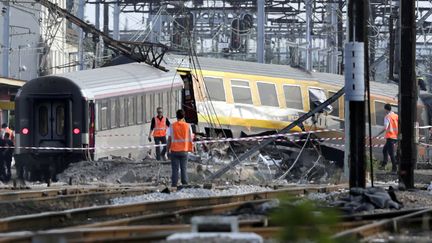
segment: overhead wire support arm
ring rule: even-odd
[[[274,142],[279,137],[273,137],[264,140],[236,158],[236,159],[226,166],[217,171],[207,179],[211,181],[218,178],[239,164],[253,155],[257,151]],[[294,121],[286,127],[281,130],[278,134],[282,135],[288,133],[292,129],[305,121],[311,117],[315,114],[321,111],[326,107],[334,102],[344,94],[344,87],[335,94],[324,102],[319,105],[312,110],[305,114],[295,121]]]
[[[168,51],[168,47],[160,43],[144,42],[131,42],[121,41],[115,40],[101,31],[77,17],[70,13],[66,10],[53,3],[48,0],[34,0],[39,3],[45,7],[51,12],[65,18],[72,23],[83,29],[84,32],[89,33],[95,36],[99,37],[103,39],[105,45],[109,48],[115,51],[125,55],[134,60],[138,62],[144,62],[159,69],[164,71],[168,71],[167,69],[160,65],[165,53]]]

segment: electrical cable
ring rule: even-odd
[[[303,145],[300,151],[295,160],[288,170],[286,172],[276,179],[276,181],[279,181],[286,177],[287,175],[294,167],[299,160],[300,157],[304,150],[306,146],[309,141],[309,140],[311,133],[308,133],[306,140]]]

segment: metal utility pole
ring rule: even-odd
[[[104,4],[103,7],[103,33],[107,36],[109,36],[109,4]],[[105,58],[108,54],[108,48],[104,47],[103,54],[103,55]]]
[[[259,63],[263,63],[266,61],[264,60],[265,54],[265,0],[257,0],[257,52],[257,62]]]
[[[338,4],[336,3],[330,3],[329,2],[328,7],[330,14],[330,25],[333,33],[331,33],[329,37],[327,39],[327,44],[329,48],[331,48],[328,59],[328,63],[327,72],[337,74],[338,66],[338,13],[337,15],[338,8]]]
[[[350,188],[357,187],[365,188],[366,184],[366,170],[365,147],[365,70],[368,58],[366,54],[367,45],[365,44],[367,36],[367,25],[366,21],[368,14],[368,0],[349,0],[348,5],[348,42],[345,46],[345,90],[346,94],[345,98],[349,106],[349,114],[345,121],[349,123],[349,130],[346,139],[349,139],[349,150],[344,152],[348,154],[350,167],[349,182]]]
[[[400,83],[399,87],[400,99],[400,112],[401,116],[400,121],[400,157],[400,166],[399,171],[400,181],[404,184],[406,188],[414,188],[414,170],[417,160],[417,142],[415,130],[418,126],[416,117],[417,113],[417,107],[418,93],[417,95],[418,85],[416,79],[415,65],[416,49],[416,30],[415,1],[410,0],[400,0],[400,12],[401,34],[400,43],[403,48],[400,48]]]
[[[344,53],[343,46],[344,39],[343,24],[343,18],[341,13],[343,12],[344,2],[344,0],[339,0],[338,5],[338,15],[337,13],[338,18],[337,22],[338,27],[337,28],[338,32],[337,36],[338,40],[337,39],[338,48],[338,52],[342,53],[342,57],[344,56],[343,53]],[[340,63],[338,59],[338,74],[343,74],[343,59]]]
[[[2,75],[5,77],[9,77],[9,62],[10,36],[10,32],[9,34],[10,28],[10,9],[9,2],[5,1],[4,3],[3,1],[3,10],[2,8],[3,16],[3,44],[2,48],[3,50],[2,55],[3,53],[2,62],[3,62],[2,69]]]
[[[305,0],[306,14],[306,40],[307,44],[306,55],[306,69],[307,71],[311,71],[313,67],[312,60],[312,12],[312,0]]]
[[[84,68],[84,48],[83,44],[84,34],[83,30],[80,27],[79,29],[79,41],[78,45],[79,63],[79,70],[83,70]],[[86,0],[79,0],[78,7],[78,15],[77,17],[82,20],[84,20],[84,1]]]
[[[391,14],[389,20],[389,32],[390,36],[389,47],[389,72],[388,79],[390,80],[394,80],[394,62],[395,44],[395,39],[394,22],[394,18],[393,14]]]
[[[95,10],[95,28],[99,30],[100,30],[100,3],[98,3],[100,2],[96,3]]]
[[[120,35],[119,31],[120,25],[119,18],[120,20],[120,6],[118,2],[116,3],[114,3],[113,20],[113,39],[118,40],[120,40]]]

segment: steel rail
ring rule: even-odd
[[[76,208],[90,207],[96,205],[106,205],[110,204],[110,200],[115,198],[140,195],[156,191],[156,188],[130,188],[132,189],[102,191],[67,195],[62,195],[25,199],[21,199],[6,201],[0,201],[0,207],[2,210],[0,213],[0,217],[7,217],[30,214],[40,213],[42,211],[54,211],[71,209]]]
[[[83,222],[99,222],[116,219],[123,217],[132,217],[150,213],[161,212],[168,212],[193,207],[208,206],[222,204],[255,200],[260,199],[270,199],[279,197],[285,195],[301,195],[311,192],[331,192],[342,188],[346,188],[346,185],[339,185],[337,186],[316,186],[287,188],[279,190],[250,193],[246,194],[217,197],[207,197],[146,202],[122,205],[108,205],[66,210],[57,212],[47,212],[35,214],[11,217],[0,219],[0,232],[22,231],[29,230],[41,230],[65,227],[83,224]]]
[[[400,216],[394,217],[395,218],[384,219],[377,222],[355,228],[340,232],[334,235],[333,238],[338,239],[361,239],[375,235],[379,233],[388,231],[393,232],[397,231],[398,227],[404,222],[409,220],[424,218],[427,214],[427,220],[431,221],[430,220],[432,212],[432,208],[428,208],[424,209],[419,209],[415,212]]]
[[[0,202],[5,201],[14,201],[32,199],[44,198],[61,196],[74,195],[102,192],[102,193],[115,192],[123,191],[131,189],[136,189],[138,186],[130,186],[122,187],[116,186],[104,187],[90,186],[92,187],[84,186],[83,187],[77,186],[67,186],[59,188],[54,188],[35,190],[36,189],[22,190],[14,191],[0,192]],[[143,185],[139,185],[146,189],[155,189],[155,187],[150,187]]]
[[[198,215],[220,214],[228,212],[237,209],[242,206],[246,204],[253,205],[257,205],[262,204],[269,201],[271,199],[257,199],[259,200],[244,201],[229,203],[220,204],[208,206],[202,206],[184,209],[177,210],[172,212],[165,212],[157,213],[146,215],[114,220],[97,223],[75,226],[81,228],[95,228],[99,227],[120,226],[126,226],[147,224],[178,224],[185,223],[189,221],[190,217]]]
[[[111,241],[130,242],[134,241],[145,242],[149,240],[162,240],[173,233],[184,232],[190,232],[192,226],[183,224],[181,225],[166,225],[138,226],[116,227],[90,228],[69,229],[49,230],[36,233],[32,232],[28,232],[14,233],[0,238],[0,242],[10,242],[14,241],[25,242],[32,242],[32,239],[36,236],[40,239],[44,237],[47,239],[52,239],[56,237],[62,236],[70,242],[107,242]],[[267,239],[275,236],[280,231],[281,227],[253,227],[248,224],[243,224],[241,220],[239,228],[240,232],[253,232],[258,234]]]

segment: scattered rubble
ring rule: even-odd
[[[72,178],[72,184],[85,184],[90,182],[113,183],[121,184],[122,183],[141,183],[152,182],[160,184],[165,184],[169,182],[170,172],[170,165],[167,163],[161,162],[154,160],[149,160],[142,162],[116,160],[108,160],[104,161],[84,161],[72,164],[62,173],[58,175],[59,181],[68,183],[70,178]]]
[[[142,202],[149,201],[160,201],[176,199],[185,198],[211,197],[223,196],[244,194],[256,192],[267,191],[271,190],[270,188],[257,186],[244,185],[240,186],[233,186],[229,188],[221,190],[213,189],[213,190],[198,188],[185,188],[181,190],[176,192],[168,193],[156,192],[138,196],[117,198],[112,200],[112,204],[125,204]]]
[[[344,211],[348,213],[355,213],[365,211],[371,211],[377,209],[401,209],[404,205],[397,199],[393,188],[391,186],[388,191],[387,191],[382,188],[378,187],[373,187],[369,188],[351,188],[350,192],[348,197],[341,197],[336,201],[332,203],[332,205],[340,208]]]

